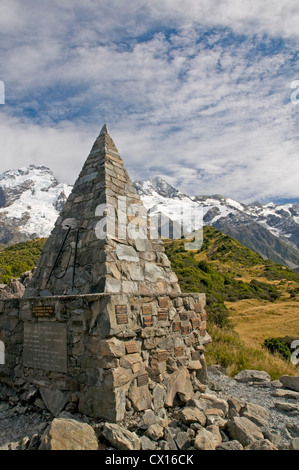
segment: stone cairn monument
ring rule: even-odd
[[[177,277],[172,270],[163,246],[131,181],[105,124],[95,142],[70,195],[45,246],[32,278],[21,299],[11,299],[0,302],[0,339],[5,359],[0,362],[0,383],[12,388],[19,394],[34,387],[38,389],[44,402],[56,400],[58,409],[76,398],[79,412],[89,416],[118,422],[124,419],[127,408],[141,411],[152,408],[158,414],[160,409],[173,406],[178,397],[190,397],[206,373],[204,345],[212,340],[206,331],[205,295],[200,293],[181,293]]]

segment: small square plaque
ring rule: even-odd
[[[173,331],[180,331],[181,329],[181,322],[173,322]]]
[[[164,298],[160,298],[158,299],[159,305],[159,307],[164,308],[168,308],[168,298],[166,297],[162,297]]]
[[[186,311],[182,311],[184,312],[180,312],[180,320],[183,321],[188,321],[188,312]]]
[[[182,325],[181,327],[181,331],[182,335],[186,335],[189,334],[189,325]]]
[[[166,311],[160,310],[162,311],[158,311],[158,321],[167,321],[168,319],[168,311]]]
[[[152,313],[152,306],[150,305],[146,305],[142,306],[142,311],[143,315],[151,315]]]
[[[40,305],[33,305],[32,308],[32,316],[35,317],[54,317],[54,306]]]
[[[115,307],[115,311],[117,315],[120,314],[127,314],[127,305],[116,305]]]
[[[184,355],[184,348],[183,346],[179,346],[179,347],[174,348],[174,353],[175,357],[179,357]]]
[[[127,354],[136,353],[138,352],[138,348],[136,342],[132,342],[134,341],[130,342],[129,342],[125,344],[126,349],[127,353]]]
[[[145,327],[149,327],[153,325],[153,319],[152,315],[145,315],[143,318],[143,323]]]
[[[148,374],[142,374],[137,377],[137,386],[140,387],[148,384]]]
[[[168,360],[168,352],[165,350],[161,351],[158,351],[157,355],[158,359],[159,362],[163,362]]]
[[[116,316],[117,324],[127,324],[128,322],[128,315],[126,314],[117,314]]]

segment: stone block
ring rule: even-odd
[[[98,450],[98,442],[94,431],[92,427],[85,423],[83,423],[70,419],[55,418],[52,422],[42,437],[40,447],[39,445],[39,450],[57,450],[61,451],[70,450],[83,450],[87,451],[94,450]]]

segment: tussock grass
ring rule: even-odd
[[[212,344],[207,345],[205,354],[208,365],[218,364],[226,368],[227,375],[232,377],[242,370],[247,369],[262,370],[268,372],[273,380],[279,379],[281,375],[298,375],[298,368],[290,362],[282,359],[280,355],[268,352],[266,348],[259,348],[259,349],[248,347],[242,342],[238,334],[232,328],[220,328],[215,325],[209,325],[208,331],[213,340]]]

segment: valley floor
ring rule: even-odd
[[[256,299],[246,299],[235,302],[227,302],[225,303],[230,313],[230,318],[236,330],[244,344],[249,347],[260,348],[265,340],[270,337],[284,337],[289,336],[299,339],[299,297],[293,299],[287,299],[283,301],[269,302]]]

